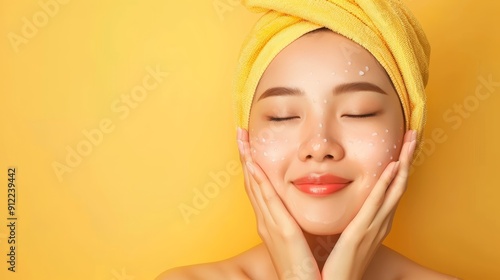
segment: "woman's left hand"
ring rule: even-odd
[[[387,166],[356,216],[346,228],[341,235],[335,246],[328,257],[322,271],[322,279],[327,280],[345,280],[362,279],[363,275],[381,243],[390,231],[391,226],[397,205],[406,189],[408,175],[416,144],[416,132],[411,130],[406,133],[398,162],[392,162]]]

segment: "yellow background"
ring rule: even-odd
[[[238,53],[244,37],[259,16],[248,12],[237,0],[175,1],[146,0],[104,1],[62,1],[47,14],[40,4],[52,1],[2,1],[0,5],[0,273],[0,279],[151,279],[170,267],[224,259],[243,251],[259,242],[252,210],[244,191],[241,172],[232,166],[238,160],[230,90]],[[428,92],[427,152],[416,167],[386,244],[422,264],[467,279],[500,279],[500,182],[498,178],[500,98],[500,37],[498,32],[500,5],[498,1],[426,1],[406,1],[423,25],[432,45],[431,76]],[[10,165],[17,168],[17,273],[7,272],[7,169]],[[124,106],[120,96],[130,97],[149,75],[148,68],[170,73],[125,115],[112,106]],[[53,164],[67,164],[68,153],[79,147],[88,154],[58,177]],[[103,120],[111,127],[89,149],[84,131],[95,131]],[[23,42],[12,43],[12,36],[22,36],[27,21],[40,25]],[[188,218],[182,215],[180,207],[194,207],[193,199],[202,204]],[[212,174],[229,174],[229,184],[218,182]],[[481,101],[475,97],[476,89],[482,85],[481,93],[489,95]],[[466,114],[460,115],[453,107],[465,103]],[[485,87],[480,78],[493,81],[495,86]],[[208,189],[210,197],[203,201],[198,197]]]

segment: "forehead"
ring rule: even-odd
[[[389,91],[392,89],[392,85],[385,71],[372,54],[358,44],[343,36],[329,30],[322,30],[306,34],[294,41],[286,47],[273,59],[264,72],[257,87],[254,101],[268,87],[288,85],[309,79],[313,79],[317,81],[323,80],[352,81],[362,80],[376,83],[381,87]]]
[[[307,54],[314,57],[329,58],[337,60],[363,59],[376,60],[367,50],[355,42],[339,34],[329,30],[322,29],[322,30],[308,33],[300,37],[284,48],[275,58],[272,62],[279,62],[287,57]]]

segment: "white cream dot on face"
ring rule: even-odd
[[[350,61],[348,61],[347,64],[350,65],[353,63]]]
[[[317,136],[318,137],[320,137],[322,135],[318,133]]]
[[[325,142],[326,144],[327,140],[326,138],[322,140],[324,141],[322,142]]]
[[[387,129],[385,129],[385,132],[388,133],[390,131]]]
[[[327,101],[325,98],[323,101],[326,105]]]
[[[377,132],[373,132],[372,135],[373,136],[377,136],[379,134]]]
[[[383,139],[380,141],[384,143],[385,141],[385,139]]]
[[[252,153],[256,153],[256,149],[254,147],[252,150]]]
[[[348,73],[348,70],[347,69],[343,72]]]
[[[359,71],[359,75],[362,76],[366,75],[365,74],[365,72],[363,71]]]
[[[386,149],[387,154],[389,151],[389,149]]]
[[[398,147],[395,145],[393,145],[393,149],[396,149]]]
[[[374,172],[373,177],[376,177],[378,175],[375,173]]]
[[[390,160],[393,160],[393,156],[392,157],[391,155]]]
[[[365,66],[365,71],[369,71],[369,67],[367,66]]]
[[[321,145],[319,144],[314,144],[313,147],[314,152],[315,151],[319,150]]]
[[[321,124],[320,122],[319,127],[322,128],[323,126],[322,122]]]
[[[378,161],[377,166],[381,166],[382,164],[383,163],[379,162]]]

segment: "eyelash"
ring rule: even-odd
[[[279,122],[290,120],[296,118],[300,118],[295,116],[293,117],[287,117],[283,118],[277,117],[271,117],[273,116],[267,118],[270,120],[268,121]]]
[[[277,122],[281,122],[294,119],[300,117],[295,116],[291,117],[286,117],[282,118],[278,117],[273,117],[272,116],[268,117],[269,122],[270,121]],[[365,118],[372,117],[377,115],[377,113],[369,113],[371,114],[355,115],[344,115],[342,116],[353,118]]]
[[[353,118],[365,118],[372,117],[377,115],[377,113],[369,113],[371,114],[355,115],[342,115],[345,116]]]

